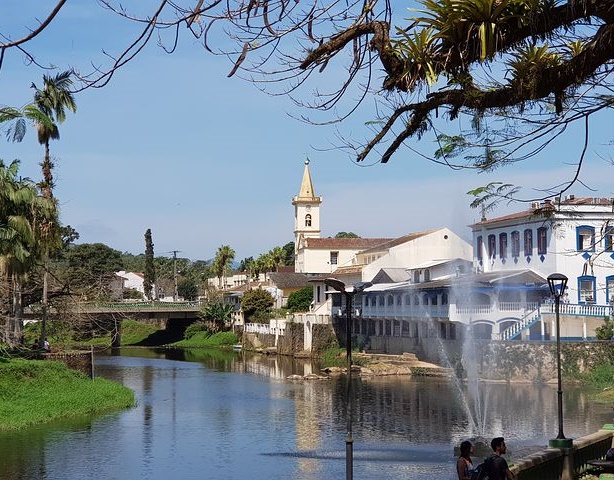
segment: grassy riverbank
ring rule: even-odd
[[[129,407],[135,405],[134,393],[128,388],[101,378],[93,380],[78,372],[69,369],[62,364],[50,361],[11,359],[0,359],[0,430],[12,430],[43,423],[62,418],[96,414]]]
[[[199,331],[188,338],[171,344],[172,346],[186,348],[196,348],[219,347],[230,347],[238,342],[238,336],[232,332],[220,332],[212,334],[206,331]]]

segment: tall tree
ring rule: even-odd
[[[271,262],[272,269],[275,270],[280,266],[284,265],[286,254],[282,247],[277,246],[272,249],[268,252]]]
[[[147,229],[145,233],[145,257],[144,284],[143,282],[145,296],[150,300],[152,300],[153,286],[155,282],[154,248],[152,237],[151,229]]]
[[[42,180],[40,184],[41,192],[44,198],[53,199],[53,164],[51,160],[49,145],[51,139],[60,140],[59,130],[57,125],[66,119],[66,109],[76,113],[76,104],[72,94],[69,89],[72,85],[72,71],[66,71],[52,76],[43,75],[43,85],[42,90],[32,84],[35,91],[33,108],[42,114],[39,119],[35,119],[34,123],[38,136],[38,142],[44,146],[45,152],[44,159],[41,165],[42,169]],[[44,255],[47,260],[53,250],[61,245],[58,226],[55,222],[41,225],[41,238],[44,249]],[[40,342],[42,346],[46,336],[46,326],[48,310],[48,278],[47,263],[45,259],[43,266],[43,284],[41,334]]]
[[[284,264],[287,266],[293,266],[295,262],[294,255],[295,243],[293,242],[288,242],[282,247],[285,253],[285,259]]]
[[[51,159],[49,146],[51,141],[60,139],[58,124],[66,120],[66,110],[76,112],[76,105],[73,95],[70,90],[73,84],[72,71],[64,71],[53,76],[43,75],[43,86],[39,89],[33,82],[34,96],[34,102],[25,106],[21,111],[10,108],[0,109],[0,122],[11,121],[12,125],[8,132],[14,141],[21,141],[25,134],[25,120],[31,121],[36,129],[39,143],[44,146],[44,157],[41,164],[42,178],[39,187],[44,198],[53,199],[53,163]],[[39,239],[43,254],[43,282],[41,336],[40,341],[42,346],[46,333],[46,326],[48,310],[48,268],[47,261],[54,251],[62,245],[57,222],[49,220],[39,224]]]
[[[0,159],[0,274],[3,280],[9,284],[8,289],[10,293],[6,298],[8,304],[1,309],[12,317],[9,330],[13,340],[20,338],[22,307],[22,280],[34,265],[38,258],[38,252],[36,238],[37,223],[51,220],[55,212],[53,203],[37,195],[36,186],[28,179],[18,178],[19,161],[13,161],[7,168]]]
[[[213,270],[215,274],[218,279],[219,288],[223,288],[223,278],[226,274],[228,268],[231,264],[235,257],[235,252],[229,245],[223,245],[217,249],[216,255],[213,261]]]

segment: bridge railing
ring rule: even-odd
[[[137,302],[84,302],[75,304],[75,310],[82,313],[100,313],[123,312],[162,311],[199,311],[202,305],[200,301],[165,302],[155,301],[144,302],[140,301]],[[24,313],[30,314],[42,311],[40,305],[32,305],[24,308]]]
[[[516,460],[510,469],[516,474],[517,480],[559,480],[563,478],[578,478],[588,470],[589,466],[588,461],[605,457],[606,453],[612,446],[613,430],[600,430],[599,431],[573,440],[573,447],[569,449],[561,449],[549,448]],[[571,456],[571,462],[566,462],[566,456]],[[573,471],[566,471],[563,476],[565,469],[570,469]]]

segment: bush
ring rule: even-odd
[[[260,288],[246,291],[243,295],[240,303],[247,321],[259,323],[266,323],[271,317],[271,310],[275,302],[274,299],[270,293]]]
[[[297,312],[309,312],[311,304],[313,300],[313,286],[307,286],[307,287],[292,293],[289,295],[287,305],[288,308],[292,313]]]
[[[596,338],[600,340],[610,340],[614,335],[614,322],[608,317],[604,317],[603,321],[605,322],[600,326],[595,329]]]
[[[186,329],[184,333],[184,337],[187,341],[196,334],[200,332],[204,332],[208,334],[209,330],[204,322],[198,321],[189,325]]]
[[[220,332],[212,334],[201,331],[202,332],[197,332],[190,338],[176,342],[171,345],[184,348],[201,348],[212,347],[231,346],[238,342],[238,336],[232,332]]]

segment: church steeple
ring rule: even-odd
[[[309,167],[309,160],[306,160],[301,184],[299,194],[293,197],[292,202],[295,208],[295,226],[294,230],[295,238],[295,253],[298,251],[302,238],[320,238],[320,205],[322,201],[321,197],[315,195]]]
[[[309,159],[305,160],[305,165],[302,180],[298,197],[294,197],[298,200],[314,202],[316,200],[309,168]]]

